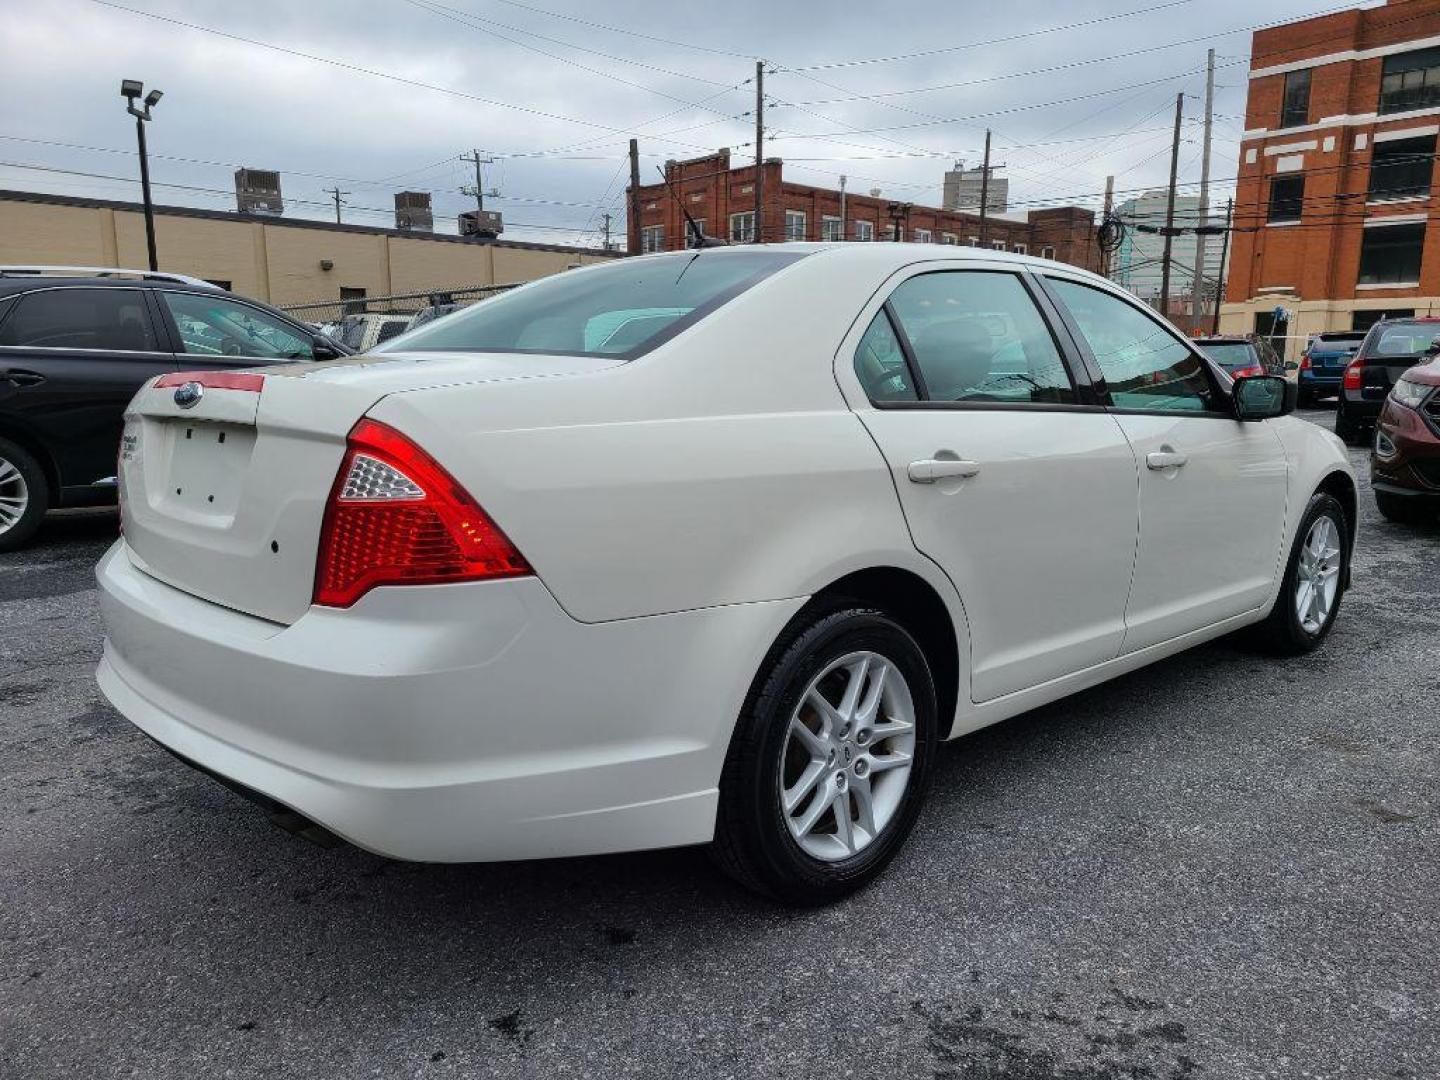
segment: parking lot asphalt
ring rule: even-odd
[[[901,1077],[1108,1080],[1280,1077],[1422,1080],[1440,1072],[1440,529],[1391,526],[1376,515],[1361,451],[1351,452],[1362,478],[1362,532],[1350,591],[1328,644],[1304,659],[1269,661],[1225,640],[1190,652],[944,747],[929,804],[909,845],[876,886],[828,910],[782,910],[729,884],[697,850],[478,867],[399,864],[346,847],[322,850],[274,829],[245,801],[173,760],[105,705],[92,680],[101,640],[92,567],[116,532],[113,513],[57,515],[30,550],[0,559],[0,1077]]]

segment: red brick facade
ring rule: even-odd
[[[1093,212],[1079,207],[1062,207],[1032,211],[1025,221],[990,216],[982,230],[979,215],[916,205],[847,191],[844,201],[844,237],[825,231],[840,229],[841,192],[784,180],[781,160],[769,159],[764,163],[762,238],[766,243],[787,240],[865,239],[866,225],[873,241],[893,240],[897,225],[904,240],[939,243],[972,244],[1053,257],[1091,270],[1100,267]],[[667,184],[642,185],[639,190],[639,220],[629,226],[629,251],[642,250],[641,228],[662,228],[661,250],[684,249],[686,224],[676,194],[708,235],[731,240],[731,215],[754,213],[754,163],[732,166],[728,149],[703,158],[666,162]]]
[[[1440,297],[1440,237],[1434,199],[1429,193],[1382,199],[1371,194],[1371,163],[1378,143],[1433,136],[1440,121],[1440,107],[1398,108],[1382,101],[1382,74],[1387,58],[1440,46],[1440,0],[1393,0],[1382,7],[1342,12],[1256,32],[1253,41],[1245,133],[1240,154],[1224,320],[1227,330],[1252,331],[1255,316],[1281,305],[1291,311],[1291,339],[1322,329],[1348,329],[1356,312],[1429,307],[1430,299]],[[1368,231],[1395,227],[1398,222],[1426,225],[1417,284],[1361,282],[1361,252]],[[1285,221],[1271,210],[1272,185],[1286,178],[1304,177],[1299,221]],[[1309,106],[1304,115],[1282,120],[1287,72],[1309,70]]]

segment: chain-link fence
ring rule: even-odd
[[[464,286],[382,296],[344,295],[338,299],[280,306],[287,312],[353,349],[362,351],[416,326],[517,287],[519,282],[493,285]]]

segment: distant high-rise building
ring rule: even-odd
[[[963,161],[957,161],[954,169],[946,172],[944,178],[943,209],[978,212],[980,208],[984,169],[980,166],[966,170]],[[987,213],[1006,213],[1008,208],[1008,179],[995,177],[993,166],[985,201]]]
[[[1158,302],[1162,278],[1164,237],[1157,232],[1142,231],[1138,226],[1156,229],[1164,227],[1168,193],[1164,190],[1154,190],[1116,205],[1114,213],[1126,226],[1124,239],[1112,257],[1110,275],[1113,280],[1147,302]],[[1187,231],[1172,238],[1170,283],[1172,298],[1190,299],[1194,272],[1196,235]],[[1201,290],[1209,297],[1218,286],[1222,245],[1219,237],[1210,237],[1206,245]],[[1178,195],[1175,201],[1174,226],[1192,230],[1199,222],[1199,199],[1190,195]],[[1211,224],[1223,223],[1224,209],[1211,206]]]
[[[279,172],[271,170],[240,168],[234,174],[238,213],[281,216],[284,210]]]

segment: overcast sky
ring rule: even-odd
[[[329,217],[327,187],[348,190],[345,221],[389,225],[394,190],[433,191],[437,229],[454,232],[454,214],[474,204],[458,190],[474,173],[458,156],[476,146],[497,161],[486,167],[486,186],[498,189],[508,238],[594,244],[606,208],[622,229],[626,140],[639,136],[646,182],[662,161],[729,145],[739,159],[753,154],[754,58],[767,59],[767,156],[782,156],[790,180],[832,186],[846,173],[851,188],[938,206],[943,172],[953,158],[977,161],[988,124],[1016,207],[1064,202],[1098,205],[1107,173],[1122,193],[1165,184],[1175,93],[1188,93],[1179,177],[1199,180],[1205,50],[1218,51],[1213,177],[1222,202],[1236,169],[1252,28],[1322,11],[1300,0],[1069,0],[1065,3],[921,0],[903,4],[737,0],[722,5],[636,0],[113,0],[0,0],[0,187],[138,200],[134,129],[117,89],[126,76],[165,91],[148,134],[158,201],[233,210],[233,168],[242,165],[280,170],[289,216]]]

